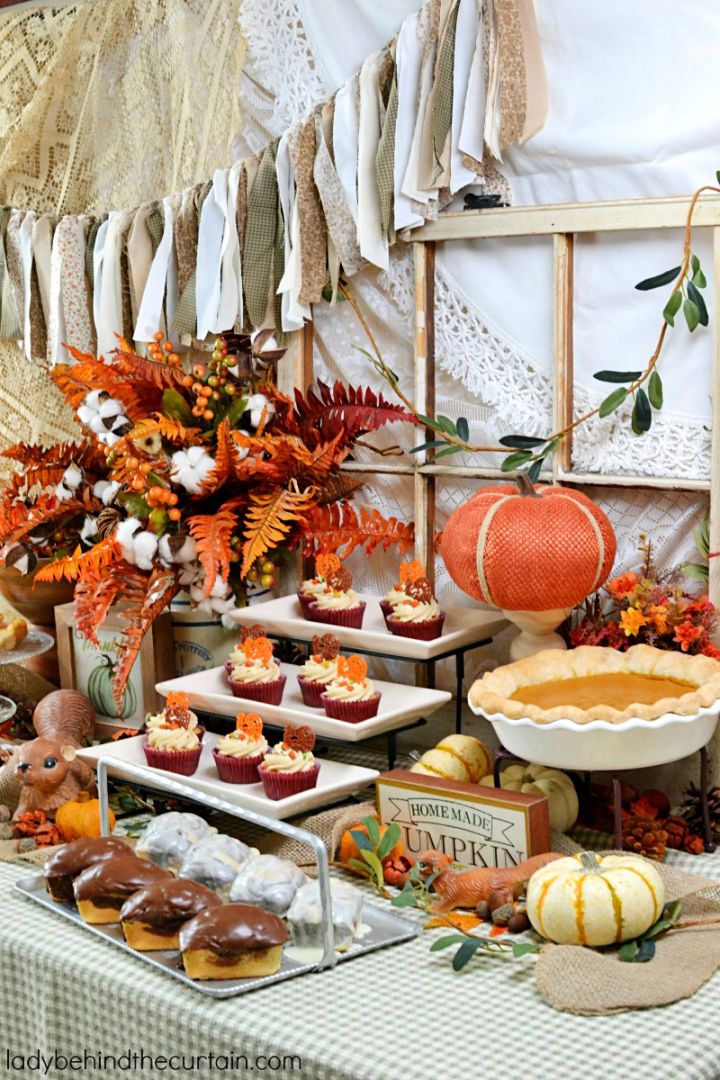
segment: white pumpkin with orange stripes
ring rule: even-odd
[[[417,763],[411,767],[410,771],[465,783],[477,783],[492,767],[492,754],[482,741],[471,736],[460,734],[447,735],[436,747],[425,752]]]
[[[657,869],[647,860],[633,854],[601,857],[592,852],[582,852],[576,855],[555,861],[533,874],[527,887],[527,914],[534,929],[544,937],[558,944],[600,947],[633,939],[646,931],[661,915],[665,901],[665,888]]]

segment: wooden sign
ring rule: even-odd
[[[533,855],[550,851],[549,805],[546,797],[432,777],[403,770],[394,770],[381,775],[376,782],[378,813],[383,824],[397,823],[401,828],[407,852],[414,857],[428,849],[434,849],[451,856],[455,861],[480,867],[506,867],[516,865]]]

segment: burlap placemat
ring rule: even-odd
[[[556,1009],[582,1015],[604,1015],[631,1010],[658,1007],[692,996],[720,968],[720,883],[661,864],[653,863],[665,883],[667,901],[682,900],[683,906],[679,927],[656,940],[656,953],[651,961],[644,963],[620,962],[616,952],[602,952],[580,946],[545,945],[539,955],[536,968],[537,986],[542,996]],[[621,854],[617,852],[605,852],[601,854]]]

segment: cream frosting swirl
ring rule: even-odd
[[[402,603],[408,600],[409,598],[402,586],[393,586],[383,598],[384,601],[394,607],[398,604]]]
[[[312,597],[313,599],[326,590],[327,586],[324,578],[316,577],[302,582],[299,591],[306,596]]]
[[[166,724],[168,719],[164,709],[161,713],[155,714],[148,714],[145,721],[145,727],[148,732],[158,728]],[[193,731],[198,727],[198,717],[191,711],[189,711],[189,717],[187,725],[187,729]]]
[[[261,767],[269,772],[306,772],[312,770],[315,766],[315,759],[312,751],[300,751],[286,747],[284,743],[277,743],[265,757]]]
[[[408,599],[406,601],[397,605],[393,610],[392,617],[402,622],[422,622],[437,618],[441,613],[439,605],[435,599],[425,602]]]
[[[148,731],[147,740],[149,747],[153,749],[172,751],[194,750],[201,744],[197,732],[192,729],[180,726],[176,727],[169,727],[157,726]]]
[[[339,678],[329,683],[324,692],[329,699],[340,701],[364,701],[376,696],[377,692],[372,681],[368,678],[358,681],[352,681],[345,678]]]
[[[337,658],[330,660],[311,655],[301,667],[299,674],[302,678],[312,682],[328,682],[336,678],[338,673],[338,667]]]
[[[234,665],[239,665],[245,663],[246,657],[242,643],[239,643],[233,648],[228,657],[228,662]]]
[[[276,681],[280,676],[280,669],[277,663],[272,660],[266,664],[258,660],[252,660],[233,667],[231,677],[235,681],[241,683],[267,683]]]
[[[268,743],[264,736],[254,739],[249,738],[245,732],[237,730],[220,737],[215,749],[220,755],[240,758],[245,757],[253,757],[267,753],[268,749]]]
[[[359,596],[354,590],[350,589],[346,591],[337,591],[326,588],[323,592],[318,594],[315,598],[314,602],[320,610],[340,610],[352,608],[359,606],[360,602]]]

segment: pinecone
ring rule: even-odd
[[[677,850],[683,850],[686,840],[690,835],[690,831],[687,824],[684,819],[676,816],[671,816],[662,824],[668,834],[666,843],[669,848]]]
[[[665,857],[668,834],[666,830],[660,827],[658,822],[650,818],[628,817],[623,823],[623,849],[659,861],[664,861]]]
[[[105,507],[98,516],[97,521],[97,531],[99,539],[104,539],[112,534],[121,518],[121,514],[113,507]]]
[[[701,792],[699,787],[691,783],[685,794],[681,809],[681,815],[687,824],[690,832],[702,836],[704,831],[701,801]],[[720,787],[712,787],[708,792],[708,803],[711,831],[714,838],[720,841]]]

